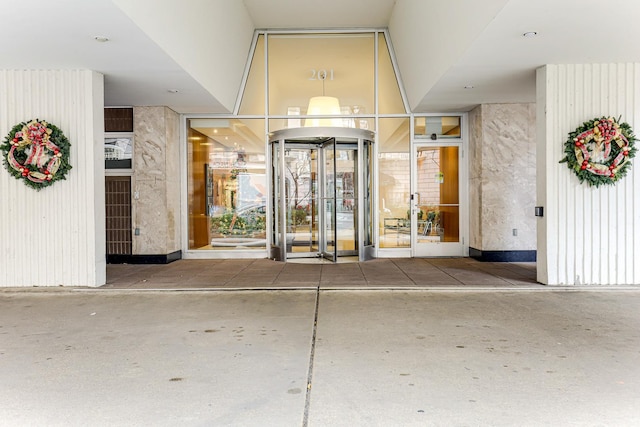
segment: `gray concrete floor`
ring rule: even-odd
[[[640,289],[593,288],[570,291],[519,283],[529,266],[479,266],[476,272],[443,261],[432,273],[441,279],[436,286],[420,285],[421,264],[394,260],[397,275],[389,275],[372,264],[325,270],[302,270],[274,263],[261,274],[220,269],[221,280],[203,263],[189,263],[198,273],[181,264],[145,267],[146,273],[110,269],[110,284],[100,289],[0,289],[0,425],[93,426],[121,425],[270,426],[640,426]],[[220,284],[219,289],[195,290],[213,282]],[[351,289],[363,276],[366,287]],[[443,285],[454,276],[459,285]],[[282,290],[259,290],[277,284]]]

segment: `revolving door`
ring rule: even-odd
[[[322,257],[334,262],[340,257],[356,257],[361,261],[372,258],[374,254],[373,233],[374,220],[373,179],[373,135],[370,131],[347,128],[297,128],[281,130],[270,135],[271,177],[270,189],[271,213],[271,243],[270,254],[273,259],[284,261],[288,259]]]

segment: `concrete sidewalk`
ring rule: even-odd
[[[381,290],[341,291],[332,290],[142,292],[56,289],[0,292],[0,425],[93,426],[133,425],[256,426],[631,426],[640,425],[640,292],[611,290],[582,292],[476,291]]]
[[[361,290],[365,289],[484,288],[540,288],[544,286],[536,282],[536,263],[486,263],[467,258],[399,258],[395,259],[378,259],[361,263],[315,264],[284,263],[265,259],[181,260],[165,265],[133,265],[113,264],[107,266],[107,283],[102,289],[317,289],[348,289]]]

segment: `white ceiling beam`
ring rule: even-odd
[[[112,0],[116,5],[179,65],[197,81],[230,112],[233,110],[242,77],[254,30],[253,24],[243,2],[230,0],[192,0],[187,2],[180,0]]]
[[[418,106],[440,79],[464,54],[470,47],[475,39],[491,22],[508,2],[508,0],[397,0],[390,19],[389,30],[411,110]]]

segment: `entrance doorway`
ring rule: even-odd
[[[272,219],[271,258],[283,261],[296,258],[324,258],[334,262],[341,256],[353,256],[365,261],[373,256],[373,199],[372,195],[373,179],[373,138],[371,132],[357,129],[323,128],[285,129],[273,134],[270,143],[272,173],[271,188]]]
[[[460,179],[461,149],[456,145],[416,144],[413,149],[413,156],[414,190],[412,194],[412,223],[413,257],[462,256],[464,251],[461,229],[461,219],[463,215],[460,202],[461,184]]]

